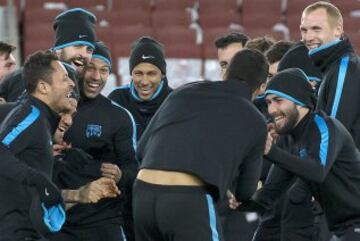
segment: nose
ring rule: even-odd
[[[89,47],[87,46],[82,46],[78,51],[78,55],[83,58],[87,60],[88,63],[91,59],[92,55],[92,51],[89,51]]]
[[[276,112],[276,109],[273,103],[272,102],[268,102],[267,106],[268,104],[268,113],[271,115]]]
[[[314,38],[314,33],[313,35],[312,31],[305,31],[307,32],[303,32],[302,35],[302,40],[306,43],[312,42]]]
[[[100,72],[99,69],[94,69],[96,70],[92,72],[92,76],[91,77],[95,80],[100,80],[101,78]]]
[[[72,124],[72,117],[68,114],[64,116],[63,122],[64,124],[67,128],[68,129]]]
[[[140,85],[148,85],[150,82],[148,75],[144,75],[143,78],[142,78],[140,83],[142,84]]]

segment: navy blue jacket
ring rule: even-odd
[[[94,158],[95,163],[89,163],[89,165],[94,164],[98,169],[89,168],[87,179],[80,178],[84,183],[78,182],[75,187],[67,186],[67,188],[76,188],[100,177],[100,172],[99,168],[102,162],[106,162],[118,165],[122,172],[122,177],[119,184],[121,188],[130,189],[136,176],[138,165],[135,159],[136,139],[136,129],[134,121],[129,111],[113,102],[109,99],[99,94],[96,98],[92,99],[82,98],[78,106],[77,113],[70,128],[65,134],[64,140],[68,143],[72,143],[72,147],[81,149]],[[68,210],[66,226],[73,226],[84,225],[88,227],[108,223],[122,223],[122,215],[123,197],[127,191],[122,190],[122,194],[116,198],[104,199],[95,204],[78,204]]]
[[[22,240],[28,237],[37,237],[36,231],[32,227],[29,217],[29,207],[31,200],[30,188],[26,186],[26,180],[28,176],[32,175],[36,172],[41,172],[51,179],[53,164],[52,141],[53,133],[57,127],[59,119],[58,115],[51,110],[47,105],[34,97],[28,96],[15,106],[1,123],[0,132],[0,156],[1,156],[0,169],[0,240]]]
[[[320,87],[317,105],[317,109],[325,111],[326,114],[339,120],[346,128],[350,133],[354,139],[356,146],[360,149],[360,106],[356,103],[360,103],[360,62],[348,38],[343,40],[336,41],[309,51],[309,55],[316,66],[320,68],[323,74],[323,79]]]
[[[292,144],[293,153],[290,153],[274,145],[267,156],[269,160],[276,164],[269,174],[268,181],[270,184],[260,197],[255,197],[261,202],[263,206],[271,206],[277,198],[277,194],[281,193],[288,188],[294,175],[299,177],[293,187],[306,193],[309,188],[312,195],[320,204],[325,213],[330,230],[340,235],[349,225],[360,224],[360,154],[351,136],[344,126],[338,120],[329,117],[322,112],[312,112],[305,117],[291,133],[294,140]],[[297,196],[291,195],[292,202],[301,202],[306,195],[301,195]]]

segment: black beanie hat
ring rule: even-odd
[[[93,53],[92,58],[97,58],[102,60],[108,64],[111,69],[112,63],[111,54],[109,49],[108,48],[104,43],[100,41],[96,41],[95,44],[95,49]]]
[[[76,45],[85,45],[90,47],[95,48],[94,44],[96,39],[95,30],[95,25],[96,19],[95,15],[88,11],[84,9],[80,8],[75,8],[66,11],[58,15],[55,19],[53,24],[53,28],[56,34],[56,38],[53,50],[61,49],[69,46]]]
[[[298,105],[312,109],[314,109],[316,101],[316,98],[314,94],[313,90],[305,73],[301,69],[295,68],[290,68],[279,72],[269,81],[265,93],[265,97],[269,94],[273,94],[280,97],[287,99],[293,102]]]
[[[145,63],[150,63],[154,65],[159,68],[164,76],[166,73],[166,64],[164,55],[164,51],[162,46],[163,45],[158,42],[150,37],[145,36],[147,37],[142,37],[134,42],[131,50],[129,62],[130,74],[131,74],[134,67],[140,63],[147,62]]]
[[[299,42],[296,44],[291,48],[289,50],[283,57],[280,62],[278,66],[278,71],[281,71],[285,69],[292,68],[299,68],[304,71],[310,81],[315,81],[320,82],[322,78],[322,74],[318,68],[314,66],[312,60],[309,58],[308,53],[309,50],[307,48],[302,42]]]

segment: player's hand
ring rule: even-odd
[[[102,163],[101,168],[102,176],[105,177],[112,179],[117,183],[119,182],[122,176],[122,172],[118,166],[114,164],[108,163]]]
[[[227,190],[227,195],[229,202],[229,207],[234,210],[236,210],[241,204],[241,202],[237,201],[234,195],[231,191]]]
[[[66,149],[67,149],[71,148],[71,144],[66,144],[68,143],[64,142],[59,144],[54,144],[53,147],[53,155],[56,156],[60,155],[62,152],[63,151]]]
[[[278,139],[279,135],[276,131],[274,125],[274,123],[268,123],[267,126],[268,134],[269,132],[272,137],[274,141],[275,144],[277,139]]]
[[[96,203],[102,199],[105,198],[113,198],[117,196],[121,193],[116,184],[114,180],[107,178],[103,177],[91,182],[84,186],[79,189],[79,200],[77,200],[81,203]]]
[[[268,132],[267,137],[267,139],[265,145],[264,155],[267,155],[270,151],[272,147],[274,140],[271,134],[271,133]]]

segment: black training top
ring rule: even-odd
[[[0,97],[4,98],[7,102],[13,102],[15,101],[24,93],[25,89],[25,81],[24,81],[22,76],[23,68],[21,68],[6,76],[0,85]]]
[[[83,98],[79,104],[76,115],[70,128],[65,134],[64,140],[68,143],[72,143],[72,147],[79,148],[89,154],[99,163],[107,162],[118,165],[122,172],[122,177],[120,181],[120,186],[130,188],[136,176],[138,165],[135,159],[136,137],[135,124],[130,112],[110,100],[102,95],[98,95],[95,99],[87,99]],[[98,225],[101,223],[121,223],[121,212],[122,204],[121,199],[124,193],[123,191],[121,197],[102,200],[96,204],[79,204],[68,210],[68,217],[66,225]],[[100,172],[97,171],[94,176]],[[95,176],[92,180],[96,180]]]
[[[320,87],[317,105],[317,109],[323,110],[326,114],[339,120],[346,128],[350,133],[354,139],[356,146],[360,149],[360,109],[358,103],[360,103],[360,64],[359,59],[348,39],[343,39],[345,40],[336,41],[313,50],[309,51],[309,57],[313,60],[315,65],[320,68],[323,73],[323,80]]]
[[[29,219],[29,207],[31,200],[30,188],[25,185],[27,177],[34,175],[35,172],[41,172],[51,178],[53,164],[52,141],[53,134],[58,124],[59,118],[47,105],[34,97],[28,96],[16,105],[2,122],[0,130],[0,154],[1,158],[0,167],[0,240],[18,240],[15,238],[36,237],[36,231],[33,229]]]
[[[137,155],[142,168],[185,172],[199,177],[214,189],[213,195],[215,199],[221,199],[225,197],[226,190],[230,188],[231,183],[237,178],[237,187],[234,195],[240,200],[249,199],[256,188],[260,176],[266,133],[266,125],[263,117],[250,100],[250,91],[246,84],[235,81],[228,80],[212,82],[206,81],[189,84],[175,90],[169,95],[151,121],[139,142]]]
[[[292,154],[275,146],[273,146],[268,155],[269,160],[273,161],[278,167],[271,171],[269,175],[268,181],[277,184],[272,186],[272,190],[268,196],[261,199],[265,206],[273,200],[277,191],[285,190],[292,176],[291,172],[300,178],[295,185],[306,186],[298,189],[303,190],[310,188],[312,194],[319,202],[325,212],[330,230],[336,233],[341,233],[351,224],[360,224],[360,155],[351,136],[344,126],[337,120],[329,117],[322,112],[313,112],[304,117],[303,119],[291,133],[294,139],[293,150],[297,149],[297,155]],[[292,197],[293,200],[297,199],[301,200],[303,197],[297,192],[299,197]]]
[[[171,89],[168,85],[168,82],[166,78],[164,78],[159,86],[157,90],[153,95],[151,99],[146,101],[142,100],[137,94],[133,82],[128,85],[123,86],[116,89],[109,94],[109,98],[130,111],[134,118],[136,123],[137,131],[137,140],[139,140],[148,124],[155,113],[165,99],[171,91]]]

